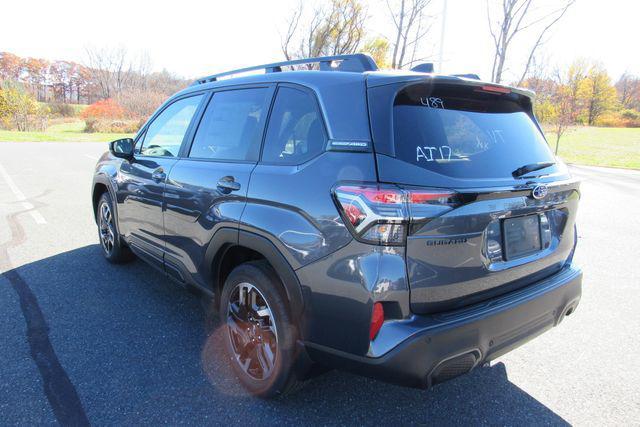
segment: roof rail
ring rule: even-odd
[[[297,65],[318,63],[321,71],[347,71],[356,72],[375,71],[379,69],[372,57],[366,54],[358,53],[359,54],[339,55],[309,58],[286,61],[255,66],[223,72],[198,79],[192,85],[208,83],[216,81],[221,77],[257,70],[265,70],[266,73],[277,72],[281,72],[283,67]]]

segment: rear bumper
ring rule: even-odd
[[[311,343],[304,343],[308,353],[312,359],[332,366],[400,385],[424,388],[467,372],[482,363],[490,361],[525,343],[545,331],[559,324],[564,317],[574,311],[580,301],[582,274],[578,268],[566,267],[558,273],[525,289],[465,309],[436,316],[413,316],[410,320],[394,322],[386,337],[377,336],[388,341],[390,336],[398,338],[397,345],[380,357],[357,356]]]

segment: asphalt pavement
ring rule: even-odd
[[[90,202],[90,184],[95,161],[107,147],[97,143],[0,143],[0,425],[90,424],[95,425],[219,424],[426,425],[473,424],[510,425],[534,424],[621,425],[640,424],[640,214],[640,171],[573,166],[571,171],[582,180],[582,198],[578,218],[579,242],[575,260],[584,270],[583,297],[578,310],[557,327],[484,368],[426,391],[398,387],[334,370],[310,381],[300,392],[286,398],[267,401],[247,396],[236,382],[221,351],[217,332],[208,336],[202,300],[171,282],[139,260],[123,266],[112,266],[102,259]]]

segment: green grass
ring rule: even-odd
[[[83,120],[76,120],[53,124],[47,128],[45,132],[25,132],[0,130],[0,142],[108,142],[119,138],[132,137],[132,134],[106,133],[84,133],[83,130],[85,125]]]
[[[567,130],[560,140],[558,155],[566,162],[585,165],[617,167],[640,169],[640,128],[610,128],[588,127],[574,127]],[[555,151],[555,134],[547,131],[547,137],[551,146]]]

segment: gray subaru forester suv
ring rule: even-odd
[[[220,316],[224,345],[240,383],[254,394],[265,397],[286,393],[323,367],[344,369],[406,386],[427,387],[467,372],[507,352],[552,327],[576,309],[581,295],[581,271],[572,264],[577,237],[574,225],[579,198],[578,183],[551,151],[532,112],[532,92],[481,81],[472,75],[438,75],[425,63],[411,71],[380,71],[369,56],[359,54],[288,61],[204,77],[166,101],[132,139],[115,140],[96,166],[91,197],[105,258],[114,263],[130,260],[134,254],[179,283],[198,290],[213,301]]]

